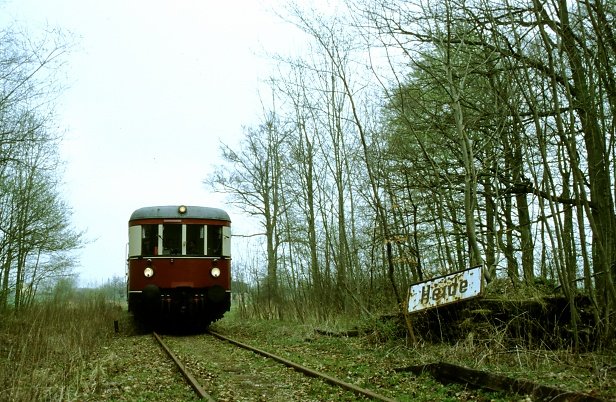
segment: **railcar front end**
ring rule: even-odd
[[[231,291],[231,224],[229,216],[224,210],[206,207],[179,205],[181,206],[160,206],[140,208],[133,212],[129,220],[128,265],[128,308],[138,320],[157,321],[180,319],[200,323],[207,325],[220,318],[230,309]]]

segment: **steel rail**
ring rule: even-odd
[[[240,347],[251,351],[263,356],[270,358],[296,370],[304,374],[312,377],[319,378],[331,384],[339,386],[353,392],[378,400],[388,402],[396,402],[396,400],[384,396],[367,389],[359,387],[353,384],[348,383],[336,378],[293,362],[281,357],[232,339],[212,331],[208,331],[208,333],[219,339],[226,341]]]
[[[167,346],[163,341],[161,337],[155,332],[152,334],[159,344],[167,354],[174,362],[178,368],[189,384],[193,389],[199,396],[201,398],[209,402],[216,402],[202,387],[192,375],[179,360],[171,350]]]

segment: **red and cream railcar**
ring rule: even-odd
[[[137,318],[150,320],[183,318],[202,323],[208,324],[222,317],[224,313],[230,309],[231,291],[231,253],[230,249],[231,225],[229,215],[222,209],[197,206],[156,206],[140,208],[133,212],[128,223],[129,240],[128,245],[128,308]]]

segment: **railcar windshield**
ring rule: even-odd
[[[130,230],[134,233],[130,241],[131,255],[149,256],[202,256],[221,257],[225,252],[225,228],[221,225],[187,224],[177,223],[164,223],[162,224],[146,224],[135,226]]]
[[[208,233],[207,240],[207,255],[214,256],[221,256],[222,252],[222,226],[208,226],[207,235]]]
[[[141,254],[145,256],[153,256],[158,254],[158,224],[147,224],[142,226],[142,243]]]
[[[204,255],[204,239],[205,225],[186,225],[186,255]]]
[[[182,224],[164,224],[162,237],[163,241],[163,255],[178,255],[182,254]]]

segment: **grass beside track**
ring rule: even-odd
[[[610,400],[616,393],[616,354],[611,350],[577,355],[565,350],[535,350],[508,347],[494,339],[467,339],[454,345],[428,344],[412,347],[405,342],[398,329],[378,321],[361,323],[358,336],[325,336],[315,330],[323,330],[327,333],[346,333],[358,323],[326,322],[295,322],[271,320],[253,320],[241,318],[233,311],[212,326],[213,330],[357,385],[369,388],[401,401],[456,400],[493,401],[524,400],[523,396],[472,392],[464,386],[444,386],[424,373],[421,378],[405,372],[397,372],[397,368],[443,361],[578,392],[583,392]],[[131,316],[122,308],[109,303],[102,297],[93,296],[69,301],[54,301],[32,307],[17,314],[11,311],[0,314],[0,399],[14,401],[59,400],[161,400],[193,400],[193,393],[170,368],[157,364],[159,351],[148,336],[134,329]],[[114,333],[114,320],[119,320],[120,335]]]
[[[467,387],[455,384],[444,386],[426,374],[421,374],[421,380],[413,374],[396,369],[438,362],[446,362],[573,392],[583,393],[611,401],[616,399],[616,354],[613,349],[579,354],[566,350],[532,349],[521,347],[510,347],[495,334],[493,339],[479,339],[469,338],[453,344],[437,344],[421,343],[413,348],[400,334],[399,329],[377,320],[360,324],[359,336],[324,336],[315,331],[345,334],[356,327],[357,323],[323,322],[292,323],[279,321],[241,320],[231,315],[213,325],[212,329],[263,350],[272,351],[281,356],[361,386],[383,389],[381,393],[399,400],[417,401],[426,400],[474,400],[497,401],[524,400],[524,396],[489,392],[469,393]],[[395,395],[388,395],[384,389],[396,389]]]
[[[93,354],[109,342],[114,333],[114,321],[124,315],[121,308],[107,302],[104,297],[89,296],[83,298],[67,300],[53,300],[24,309],[17,312],[9,310],[0,314],[0,395],[2,400],[17,401],[56,400],[73,400],[93,383],[93,379],[98,374],[88,369],[88,362]]]

